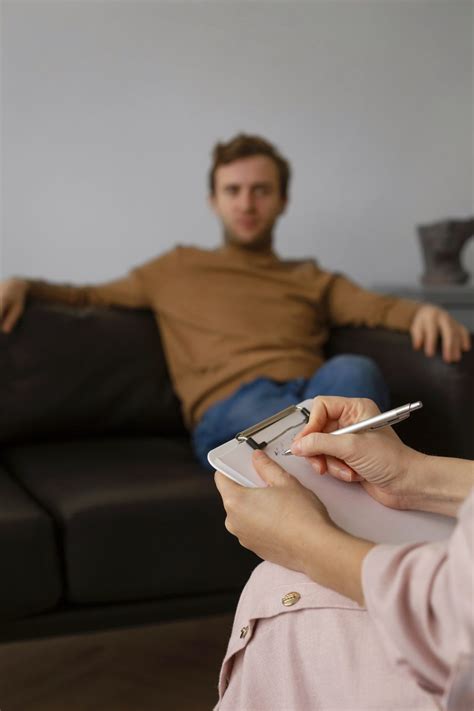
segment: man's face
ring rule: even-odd
[[[211,207],[222,222],[226,242],[251,249],[257,249],[264,246],[270,246],[272,241],[272,230],[277,218],[285,210],[286,200],[280,194],[278,168],[271,158],[258,155],[237,160],[229,164],[218,167],[215,174],[215,192],[210,198]]]

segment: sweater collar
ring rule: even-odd
[[[249,250],[234,244],[224,244],[215,251],[233,260],[244,262],[251,264],[269,264],[279,261],[279,257],[271,247],[267,247],[257,250]]]

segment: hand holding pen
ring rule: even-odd
[[[329,432],[334,435],[338,435],[369,431],[374,431],[388,426],[392,426],[408,418],[413,411],[419,409],[423,406],[421,400],[416,402],[407,404],[382,413],[377,414],[339,429]],[[283,452],[284,455],[289,455],[293,453],[291,447]],[[309,428],[306,426],[300,436]],[[311,417],[308,426],[311,425]]]
[[[327,473],[336,478],[350,482],[361,482],[365,489],[379,502],[394,508],[409,508],[408,501],[416,484],[411,474],[417,460],[425,456],[403,444],[390,425],[405,418],[412,411],[421,407],[421,403],[415,403],[381,414],[374,402],[365,399],[323,396],[315,398],[308,423],[295,439],[291,447],[291,454],[306,457],[319,475]],[[375,425],[376,431],[370,431]]]

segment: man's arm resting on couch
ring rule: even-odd
[[[342,275],[335,274],[327,294],[329,318],[332,324],[338,326],[358,326],[381,327],[410,333],[412,344],[415,350],[423,349],[425,354],[430,357],[435,355],[438,339],[441,340],[443,358],[447,363],[461,360],[462,352],[471,348],[469,331],[445,310],[436,306],[379,294],[363,289]]]
[[[13,278],[0,282],[0,317],[1,329],[6,333],[10,332],[22,315],[27,298],[30,297],[44,301],[60,303],[79,307],[92,305],[103,306],[117,306],[125,308],[150,308],[149,300],[138,277],[132,273],[120,279],[98,285],[75,286],[66,284],[55,284],[44,281],[18,278]]]

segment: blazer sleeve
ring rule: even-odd
[[[408,671],[424,689],[440,697],[444,707],[461,711],[474,708],[474,597],[473,580],[474,548],[474,488],[459,511],[457,525],[450,539],[442,542],[401,546],[379,545],[373,548],[366,557],[363,567],[363,584],[366,606],[393,661]]]

